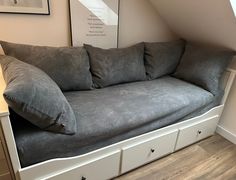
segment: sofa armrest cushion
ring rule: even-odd
[[[185,42],[182,40],[176,40],[178,41],[166,42],[146,43],[145,44],[145,67],[148,79],[151,80],[167,75],[172,74],[176,69],[177,65],[178,65],[182,55],[183,55],[185,46]]]
[[[82,47],[55,47],[37,46],[18,44],[1,41],[0,42],[6,55],[14,57],[22,61],[35,66],[42,70],[49,75],[52,80],[60,87],[62,91],[83,90],[87,90],[92,89],[92,76],[90,72],[89,58],[86,50]]]
[[[145,44],[142,43],[126,48],[103,49],[91,46],[92,45],[85,45],[85,47],[88,52],[90,59],[91,70],[95,87],[101,88],[104,87],[121,83],[133,82],[136,81],[145,80],[146,76],[144,64],[144,45]]]
[[[73,111],[70,105],[67,101],[60,89],[54,81],[45,73],[39,69],[33,66],[18,60],[12,57],[8,56],[1,56],[0,61],[3,71],[3,75],[6,82],[6,88],[3,95],[10,108],[11,108],[18,114],[35,125],[42,129],[58,133],[69,134],[74,134],[76,131],[76,119]]]
[[[232,51],[209,47],[196,45],[197,44],[192,44],[188,43],[185,50],[184,54],[176,71],[174,74],[175,77],[192,83],[197,85],[214,94],[215,96],[218,92],[220,87],[220,83],[224,72],[227,67],[235,54],[236,53]]]

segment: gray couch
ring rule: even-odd
[[[185,45],[185,41],[179,41],[160,43],[141,43],[128,48],[106,50],[86,45],[82,48],[58,48],[23,45],[5,42],[0,42],[7,56],[1,57],[1,63],[7,86],[4,96],[10,108],[10,117],[13,128],[20,160],[23,167],[54,158],[76,156],[147,132],[178,122],[205,112],[215,106],[219,105],[223,92],[219,85],[224,71],[235,52],[220,49],[214,50],[208,47],[202,47],[192,44]],[[46,108],[41,108],[44,103]],[[38,85],[39,82],[44,86]]]

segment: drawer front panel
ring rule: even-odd
[[[121,173],[124,173],[129,171],[140,166],[159,158],[165,155],[169,154],[173,152],[176,141],[178,130],[174,130],[174,131],[164,134],[166,135],[161,135],[153,138],[144,142],[134,145],[123,148],[122,155],[122,160]]]
[[[115,177],[119,175],[120,161],[120,151],[117,151],[113,153],[103,157],[84,164],[61,173],[57,175],[52,176],[54,177],[45,178],[43,179],[52,180],[102,180],[109,179]]]
[[[214,117],[205,121],[195,124],[194,125],[181,128],[180,129],[176,146],[176,150],[180,149],[184,147],[194,143],[205,138],[214,134],[218,121],[218,116]]]

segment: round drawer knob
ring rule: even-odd
[[[82,177],[81,180],[86,180],[86,177]]]
[[[151,152],[154,153],[155,151],[155,149],[151,149]]]
[[[198,129],[198,134],[201,134],[203,132],[199,130]]]

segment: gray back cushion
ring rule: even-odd
[[[185,46],[185,42],[181,40],[177,40],[179,41],[166,42],[146,43],[145,44],[145,66],[148,79],[152,80],[160,77],[166,75],[168,75],[174,72],[183,54]]]
[[[110,49],[103,49],[94,47],[90,45],[85,45],[85,47],[88,52],[90,59],[91,70],[93,77],[93,79],[95,86],[100,88],[121,83],[125,83],[130,82],[144,80],[146,79],[144,63],[144,44],[140,43],[131,47],[116,49],[118,48]]]
[[[232,59],[235,54],[235,52],[226,50],[221,50],[213,48],[205,47],[201,47],[198,45],[191,44],[187,44],[185,52],[176,71],[174,75],[177,78],[179,78],[195,84],[214,94],[215,96],[218,92],[220,87],[220,82],[223,74],[229,63]]]
[[[17,113],[30,122],[35,125],[42,129],[59,133],[68,134],[74,134],[76,131],[76,119],[73,111],[70,105],[55,82],[45,73],[39,69],[33,66],[18,60],[12,57],[6,56],[1,56],[0,61],[3,71],[3,75],[7,85],[4,93],[4,97],[9,106]]]
[[[81,47],[50,47],[36,46],[17,44],[0,41],[0,43],[6,55],[15,57],[20,60],[33,65],[39,68],[48,74],[57,84],[63,91],[80,90],[87,90],[92,88],[92,78],[91,74],[89,70],[90,66],[89,65],[89,59],[87,53],[85,49]]]

